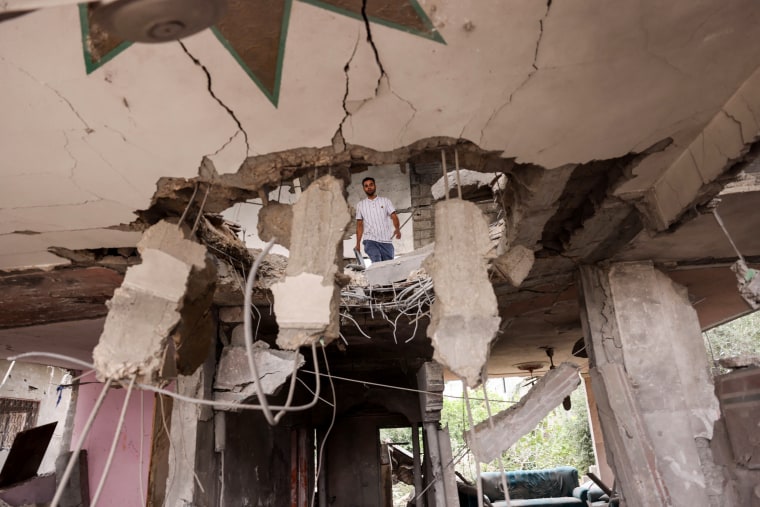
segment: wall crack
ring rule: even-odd
[[[378,49],[375,44],[372,35],[369,19],[366,12],[367,2],[369,0],[363,0],[361,12],[365,25],[367,36],[367,41],[370,45],[373,51],[377,65],[380,71],[380,75],[378,79],[375,91],[375,95],[376,97],[381,86],[382,79],[387,75],[381,61]]]
[[[494,118],[498,116],[504,108],[511,104],[513,98],[520,90],[524,88],[538,70],[538,59],[540,47],[544,33],[544,24],[549,14],[552,3],[552,0],[547,0],[546,6],[546,10],[543,16],[539,21],[539,31],[535,46],[533,60],[531,64],[532,70],[528,73],[526,77],[508,96],[507,101],[493,111],[482,128],[480,134],[479,144],[482,145],[485,132]]]
[[[234,111],[221,100],[214,92],[212,86],[212,78],[210,72],[207,67],[200,62],[200,60],[190,53],[188,49],[182,41],[177,41],[183,50],[193,62],[197,66],[202,69],[206,76],[207,80],[207,89],[212,98],[223,108],[224,108],[236,124],[239,130],[243,134],[246,146],[246,156],[250,156],[251,149],[248,135]]]
[[[344,111],[344,115],[340,122],[332,140],[333,147],[338,152],[345,151],[345,138],[343,132],[343,127],[346,121],[351,115],[347,107],[347,103],[350,87],[350,78],[349,76],[350,66],[358,50],[359,38],[357,34],[357,40],[350,56],[343,68],[345,76],[345,88],[342,100],[342,106]]]
[[[725,116],[731,120],[737,125],[739,129],[739,133],[743,143],[745,138],[744,135],[743,124],[734,116],[724,109],[721,109]]]

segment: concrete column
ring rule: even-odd
[[[591,384],[589,373],[582,373],[587,403],[588,417],[597,468],[599,478],[607,485],[612,487],[615,480],[614,474],[607,460],[605,443],[600,420],[595,396]]]
[[[218,505],[218,462],[215,450],[214,417],[212,408],[174,399],[171,416],[169,462],[165,504],[180,507],[210,507]],[[215,366],[215,357],[211,354],[209,359],[190,376],[179,375],[177,379],[177,392],[183,395],[206,399],[210,399]]]
[[[608,454],[618,481],[618,487],[628,505],[727,506],[721,470],[714,463],[708,447],[704,444],[712,438],[713,425],[720,415],[708,367],[708,362],[697,317],[688,299],[686,291],[648,263],[621,263],[602,268],[587,266],[581,268],[580,277],[582,288],[582,319],[589,357],[592,386]]]

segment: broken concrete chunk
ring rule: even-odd
[[[479,208],[473,203],[460,200],[451,200],[435,204],[435,230],[436,240],[434,254],[425,261],[425,268],[434,281],[436,300],[431,309],[431,321],[427,331],[435,350],[434,359],[465,379],[469,386],[474,387],[480,382],[481,371],[487,360],[490,344],[500,326],[496,299],[488,276],[486,256],[491,246],[486,220]]]
[[[490,187],[494,193],[504,189],[507,183],[507,177],[501,173],[486,173],[464,169],[460,169],[459,174],[459,182],[462,188],[462,193],[464,198],[482,187]],[[439,200],[445,197],[445,189],[444,178],[440,177],[431,187],[431,192],[434,199]],[[457,187],[457,180],[456,171],[450,171],[447,175],[450,196],[455,196],[458,194]]]
[[[464,435],[468,445],[479,461],[485,463],[490,462],[498,457],[524,435],[528,433],[570,394],[580,385],[579,367],[571,363],[563,363],[558,367],[550,371],[536,383],[530,391],[516,404],[478,424]]]
[[[293,220],[293,209],[292,205],[274,202],[260,208],[258,215],[257,231],[260,239],[267,242],[275,237],[277,243],[289,249]]]
[[[338,337],[340,290],[335,281],[335,276],[338,271],[336,261],[346,227],[350,221],[348,206],[343,195],[343,182],[327,174],[313,182],[293,206],[293,221],[290,243],[290,257],[284,279],[271,286],[275,300],[274,308],[279,328],[277,343],[283,349],[293,350],[303,345],[310,344],[322,337],[328,342]]]
[[[220,401],[242,402],[257,394],[249,366],[245,347],[237,346],[229,346],[224,348],[218,364],[214,387],[214,399]],[[253,351],[260,383],[264,393],[268,395],[275,394],[280,387],[289,379],[291,374],[295,374],[295,369],[300,368],[304,363],[304,359],[301,353],[271,350],[265,342],[255,342]],[[297,354],[297,362],[293,354]]]
[[[364,271],[364,275],[369,285],[390,285],[394,282],[408,280],[413,273],[419,272],[423,262],[433,251],[433,244],[386,261],[374,262]]]
[[[209,311],[216,277],[216,272],[204,246],[186,238],[185,233],[177,225],[162,221],[147,230],[138,245],[143,262],[128,269],[121,287],[117,289],[108,304],[109,312],[98,344],[93,351],[93,359],[100,378],[126,379],[137,373],[139,382],[155,384],[158,380],[165,360],[175,360],[180,373],[191,373],[205,359],[214,333]],[[168,339],[174,339],[173,347],[177,353],[167,355]]]
[[[718,360],[719,365],[728,369],[735,369],[753,367],[760,367],[760,355],[756,354],[745,354],[745,355],[723,358]]]
[[[333,294],[333,287],[325,284],[325,280],[321,276],[309,273],[302,273],[296,276],[288,277],[285,283],[278,283],[271,288],[275,301],[275,311],[280,329],[280,336],[282,336],[283,328],[290,331],[288,335],[290,339],[307,342],[309,337],[314,333],[318,333],[330,324],[331,313],[329,303]]]
[[[535,260],[534,252],[530,249],[520,245],[516,245],[507,251],[499,255],[493,262],[494,267],[509,283],[515,287],[519,287],[531,271]]]

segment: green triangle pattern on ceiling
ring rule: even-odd
[[[219,41],[274,106],[278,107],[283,63],[291,10],[293,0],[228,0],[227,10],[221,20],[211,30]],[[416,0],[390,0],[370,2],[366,0],[299,0],[305,3],[362,21],[367,20],[442,44],[446,43]],[[104,65],[130,46],[130,42],[116,38],[95,24],[92,18],[93,4],[79,4],[84,59],[87,75]]]

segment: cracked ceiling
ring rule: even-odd
[[[438,161],[441,148],[458,147],[464,168],[508,174],[513,186],[500,198],[509,219],[511,240],[536,251],[537,261],[522,291],[496,281],[504,326],[493,355],[496,359],[555,342],[566,355],[579,334],[573,272],[580,262],[652,259],[670,267],[698,265],[716,269],[734,256],[715,224],[698,210],[755,157],[754,146],[760,133],[760,46],[756,29],[760,12],[756,2],[675,1],[665,5],[651,1],[601,5],[595,2],[407,1],[364,2],[283,0],[283,10],[260,41],[240,36],[241,24],[224,23],[178,42],[134,45],[107,58],[120,41],[102,41],[96,66],[84,58],[79,7],[52,7],[4,21],[0,27],[2,186],[0,190],[0,270],[10,272],[3,284],[25,287],[18,271],[105,265],[101,259],[122,256],[126,264],[145,224],[181,213],[197,185],[214,184],[205,209],[215,213],[314,171],[332,171],[347,177],[370,166]],[[760,256],[756,221],[745,212],[760,203],[756,186],[749,182],[744,192],[725,195],[722,212],[747,257]],[[696,271],[693,280],[677,272],[694,296],[718,286],[719,272]],[[101,304],[103,286],[114,281],[95,277],[92,297],[70,302],[86,306],[80,316],[93,317],[91,305]],[[742,311],[741,301],[732,301],[702,321],[707,326]],[[260,2],[233,2],[237,19],[255,18]],[[205,158],[216,171],[203,171]]]

